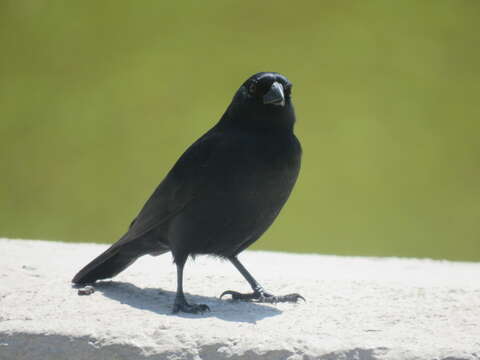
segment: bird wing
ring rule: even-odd
[[[140,212],[132,222],[128,231],[118,242],[118,245],[131,241],[140,237],[151,230],[167,222],[184,209],[195,197],[203,188],[205,171],[213,154],[223,142],[221,134],[213,128],[189,147],[176,163],[145,204]]]

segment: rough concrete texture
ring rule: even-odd
[[[212,359],[322,359],[326,360],[411,359],[480,359],[480,264],[412,259],[347,257],[312,255],[298,255],[269,252],[246,252],[240,256],[243,262],[268,290],[278,294],[298,292],[307,299],[307,303],[270,305],[219,300],[217,296],[227,289],[249,291],[248,285],[228,262],[203,256],[187,264],[185,286],[189,300],[209,305],[212,311],[203,315],[171,314],[175,291],[175,268],[169,255],[142,258],[113,280],[99,283],[91,296],[77,296],[77,289],[71,287],[70,280],[77,270],[107,247],[103,245],[0,239],[0,359],[30,360],[83,359]]]

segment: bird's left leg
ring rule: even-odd
[[[186,260],[186,255],[181,257],[177,257],[175,260],[177,268],[177,291],[175,300],[173,308],[173,313],[183,312],[188,313],[192,313],[196,314],[205,312],[210,310],[208,306],[204,304],[191,304],[187,303],[183,290],[183,271]]]
[[[296,302],[300,299],[305,300],[302,296],[296,293],[280,296],[275,296],[265,291],[261,285],[260,285],[240,262],[235,255],[235,257],[228,258],[234,266],[235,266],[250,285],[252,287],[253,293],[249,293],[245,294],[230,290],[225,291],[221,294],[220,298],[226,295],[231,295],[233,300],[254,301],[265,303],[290,302]]]

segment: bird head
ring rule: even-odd
[[[291,100],[291,94],[292,84],[286,77],[278,73],[272,72],[260,72],[252,76],[245,81],[237,91],[227,111],[222,119],[234,125],[242,128],[274,130],[277,129],[292,129],[295,121],[295,116],[293,106]]]

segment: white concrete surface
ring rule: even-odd
[[[381,359],[434,359],[439,360],[480,359],[480,264],[412,259],[346,257],[259,252],[245,252],[241,257],[245,265],[269,291],[279,294],[298,292],[307,299],[307,303],[268,305],[253,303],[237,303],[218,299],[218,295],[226,289],[249,291],[248,285],[230,264],[208,257],[201,257],[187,264],[185,285],[188,300],[209,304],[212,312],[201,315],[171,315],[175,286],[175,268],[169,255],[143,258],[113,280],[97,284],[95,294],[80,297],[69,281],[78,269],[107,247],[103,245],[0,239],[0,359],[30,360],[83,359],[193,359],[290,359],[358,360]]]

